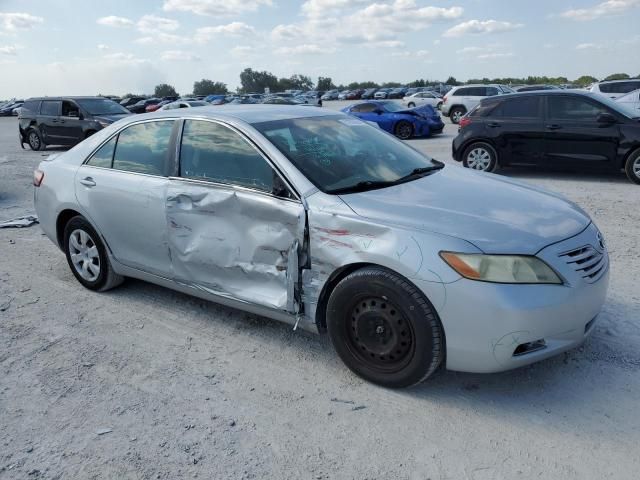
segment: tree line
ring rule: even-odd
[[[236,93],[262,93],[268,88],[272,93],[287,90],[310,90],[315,89],[325,91],[334,89],[343,90],[408,86],[409,87],[426,87],[443,83],[454,86],[479,83],[520,84],[528,85],[539,84],[550,84],[555,85],[572,84],[582,88],[600,80],[595,76],[585,75],[573,80],[563,76],[555,77],[540,76],[493,78],[472,78],[462,83],[452,76],[443,81],[435,79],[417,79],[409,83],[391,82],[378,83],[373,81],[352,82],[348,84],[334,84],[331,77],[320,76],[314,84],[311,77],[301,74],[294,74],[289,77],[279,77],[267,71],[258,71],[248,67],[240,73],[240,86]],[[227,85],[222,82],[203,79],[194,83],[191,95],[195,96],[231,93]],[[164,83],[156,86],[154,92],[155,97],[180,96],[172,85]],[[601,80],[616,80],[633,78],[628,74],[624,73],[614,73]],[[124,96],[133,96],[131,93]]]

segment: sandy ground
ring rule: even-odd
[[[0,480],[9,479],[417,479],[637,479],[640,468],[640,243],[640,189],[622,176],[516,171],[501,172],[561,192],[587,209],[604,233],[611,251],[612,277],[609,296],[591,339],[583,347],[535,365],[502,374],[480,375],[441,372],[420,387],[394,392],[364,382],[343,367],[326,338],[292,331],[291,327],[133,280],[114,290],[100,295],[82,288],[70,273],[63,255],[37,227],[0,230]],[[16,118],[0,118],[0,221],[33,211],[31,172],[46,153],[19,149]],[[410,141],[416,147],[450,164],[450,145],[457,128],[449,124],[438,138]]]

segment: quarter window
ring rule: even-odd
[[[270,193],[274,192],[274,179],[275,173],[271,167],[258,151],[236,132],[229,128],[216,123],[192,120],[185,120],[180,155],[180,176],[187,178],[202,179],[222,183],[257,189]]]
[[[113,168],[131,172],[155,175],[164,175],[170,154],[169,149],[170,139],[174,121],[164,121],[148,122],[130,126],[119,134],[113,161]]]
[[[113,155],[116,143],[117,136],[114,137],[97,150],[87,163],[87,164],[91,166],[107,168],[111,168],[113,159]]]
[[[41,105],[40,111],[41,115],[52,116],[56,116],[60,115],[61,101],[43,101]]]
[[[365,104],[361,104],[354,106],[351,110],[352,112],[365,113],[370,113],[375,111],[377,107],[375,104],[369,103],[363,103]]]
[[[539,118],[539,96],[529,96],[525,97],[511,99],[504,101],[497,107],[492,116],[525,118]]]
[[[595,121],[598,114],[608,112],[605,108],[580,98],[551,95],[547,97],[549,113],[549,117],[555,119],[559,119],[581,121]]]

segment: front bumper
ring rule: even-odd
[[[447,347],[446,369],[469,372],[485,373],[502,371],[526,365],[555,355],[580,345],[592,331],[596,319],[606,298],[609,279],[608,255],[604,252],[605,269],[594,283],[587,282],[570,266],[558,257],[561,252],[593,243],[597,230],[592,224],[581,234],[543,249],[537,256],[543,259],[557,271],[567,282],[563,285],[521,285],[488,283],[463,279],[445,285],[446,300],[438,312],[444,327]],[[545,347],[518,355],[523,346],[543,339]]]

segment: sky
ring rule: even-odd
[[[311,77],[328,76],[337,84],[363,80],[408,82],[419,78],[444,80],[451,75],[462,81],[469,78],[518,77],[533,75],[565,76],[572,80],[584,74],[601,78],[619,72],[640,75],[640,0],[450,0],[310,0],[298,2],[283,0],[0,0],[0,99],[44,95],[76,95],[152,93],[155,85],[168,82],[182,93],[191,92],[194,81],[205,78],[226,83],[231,90],[239,86],[239,74],[245,67],[269,71],[280,77],[300,73]]]

